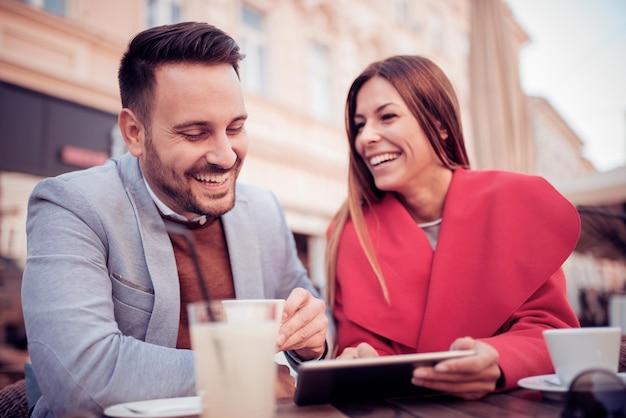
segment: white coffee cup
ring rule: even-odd
[[[202,404],[202,418],[216,417],[243,418],[255,417],[262,418],[274,418],[276,408],[275,391],[277,367],[274,359],[284,300],[258,300],[229,300],[193,303],[188,305],[191,340],[194,355],[197,392]]]
[[[553,329],[544,330],[543,334],[550,356],[561,386],[569,387],[572,380],[582,372],[592,369],[604,369],[616,373],[618,369],[621,340],[621,327],[583,327],[579,328]]]

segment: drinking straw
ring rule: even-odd
[[[214,314],[210,308],[210,304],[211,298],[199,263],[199,259],[197,255],[196,247],[193,235],[189,231],[188,229],[181,225],[172,221],[165,219],[165,227],[168,233],[178,235],[184,238],[189,248],[191,256],[204,300],[207,302],[207,312],[211,323],[216,321]]]

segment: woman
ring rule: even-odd
[[[346,125],[350,148],[348,196],[329,229],[327,269],[329,302],[336,318],[339,358],[347,358],[473,348],[477,354],[466,358],[444,361],[433,367],[416,367],[412,380],[413,384],[475,400],[494,390],[515,388],[519,379],[531,375],[554,373],[542,335],[543,329],[580,326],[567,300],[564,275],[561,266],[574,249],[581,228],[577,210],[542,178],[509,172],[470,170],[463,137],[457,99],[449,80],[433,62],[420,56],[397,56],[369,65],[354,81],[347,96]]]

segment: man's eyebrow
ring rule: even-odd
[[[173,126],[173,129],[178,130],[182,130],[190,128],[203,127],[207,127],[211,124],[205,121],[188,121],[190,122],[186,122],[178,124]]]
[[[233,120],[231,122],[244,121],[248,119],[248,115],[249,114],[245,113],[233,118]]]
[[[173,126],[173,129],[178,130],[182,130],[192,128],[205,127],[209,127],[213,126],[213,123],[205,121],[187,121],[189,122],[184,122]],[[247,120],[249,114],[242,114],[232,119],[230,123]]]

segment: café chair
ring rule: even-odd
[[[28,417],[28,404],[26,396],[26,386],[24,378],[17,381],[0,389],[0,418],[24,418]]]

